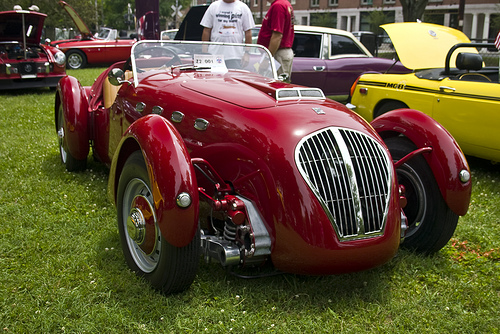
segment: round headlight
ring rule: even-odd
[[[56,64],[62,66],[65,64],[66,59],[65,55],[62,51],[58,51],[54,56]]]

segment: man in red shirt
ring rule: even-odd
[[[288,0],[274,0],[262,22],[262,26],[259,32],[257,43],[266,47],[267,47],[273,56],[282,66],[278,69],[278,74],[287,73],[290,79],[291,75],[293,58],[293,53],[292,49],[294,37],[294,16],[293,9]]]

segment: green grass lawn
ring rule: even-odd
[[[147,283],[128,270],[120,249],[115,210],[107,197],[107,169],[89,158],[88,170],[81,173],[67,173],[60,162],[54,122],[54,92],[47,89],[0,92],[0,331],[4,333],[229,333],[375,333],[500,333],[500,166],[470,159],[474,183],[472,201],[468,215],[461,218],[453,240],[442,250],[430,258],[402,251],[388,264],[370,271],[339,276],[313,277],[282,275],[257,279],[241,279],[233,276],[218,265],[202,263],[197,277],[191,288],[184,293],[166,297],[151,289]],[[68,71],[87,85],[91,84],[102,68]]]

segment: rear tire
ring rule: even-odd
[[[405,104],[399,101],[393,101],[395,100],[391,101],[388,101],[383,104],[378,108],[374,114],[374,118],[378,117],[390,111],[403,108],[409,108]]]
[[[65,133],[65,127],[64,125],[66,121],[64,115],[62,102],[61,102],[58,109],[57,128],[58,139],[60,155],[62,163],[65,165],[67,171],[72,172],[82,171],[86,169],[87,159],[79,160],[72,156],[68,148],[67,139]]]
[[[128,266],[139,275],[144,277],[152,286],[166,294],[180,292],[188,289],[194,280],[198,268],[200,253],[200,236],[199,229],[191,243],[184,247],[176,247],[170,244],[162,235],[156,219],[155,208],[147,169],[141,151],[135,151],[127,160],[119,179],[117,195],[117,203],[118,225],[122,249]]]
[[[398,182],[405,187],[406,192],[407,204],[404,210],[408,220],[408,227],[402,247],[422,253],[433,253],[438,251],[445,246],[452,236],[457,225],[458,220],[458,216],[448,207],[441,194],[432,171],[422,155],[413,157],[396,170]],[[386,139],[386,144],[389,149],[394,160],[397,161],[417,148],[409,139],[400,136]]]

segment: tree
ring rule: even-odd
[[[383,32],[382,28],[380,28],[380,26],[386,23],[388,23],[388,21],[387,17],[384,12],[379,10],[374,10],[376,11],[372,11],[369,13],[369,17],[370,31],[376,34],[377,35],[381,35]]]
[[[130,5],[133,16],[135,12],[135,0],[106,0],[103,4],[103,25],[120,30],[128,30],[129,26],[133,30],[135,30],[134,16],[129,17],[128,12],[129,3]]]
[[[39,12],[47,15],[45,22],[45,26],[48,28],[60,27],[59,28],[74,28],[74,23],[66,12],[59,4],[59,0],[2,0],[0,3],[0,11],[12,10],[15,5],[19,5],[24,9],[28,10],[31,5],[36,4],[39,8]],[[74,8],[82,19],[92,31],[95,29],[96,21],[95,0],[66,0],[67,3]],[[98,1],[99,4],[101,0]]]
[[[161,29],[167,29],[175,24],[177,29],[180,24],[183,18],[178,16],[174,19],[174,12],[171,6],[181,6],[181,12],[186,13],[192,2],[192,0],[160,0],[160,13]]]
[[[400,0],[402,6],[403,12],[403,18],[405,22],[414,22],[418,20],[421,20],[428,2],[428,0]]]

